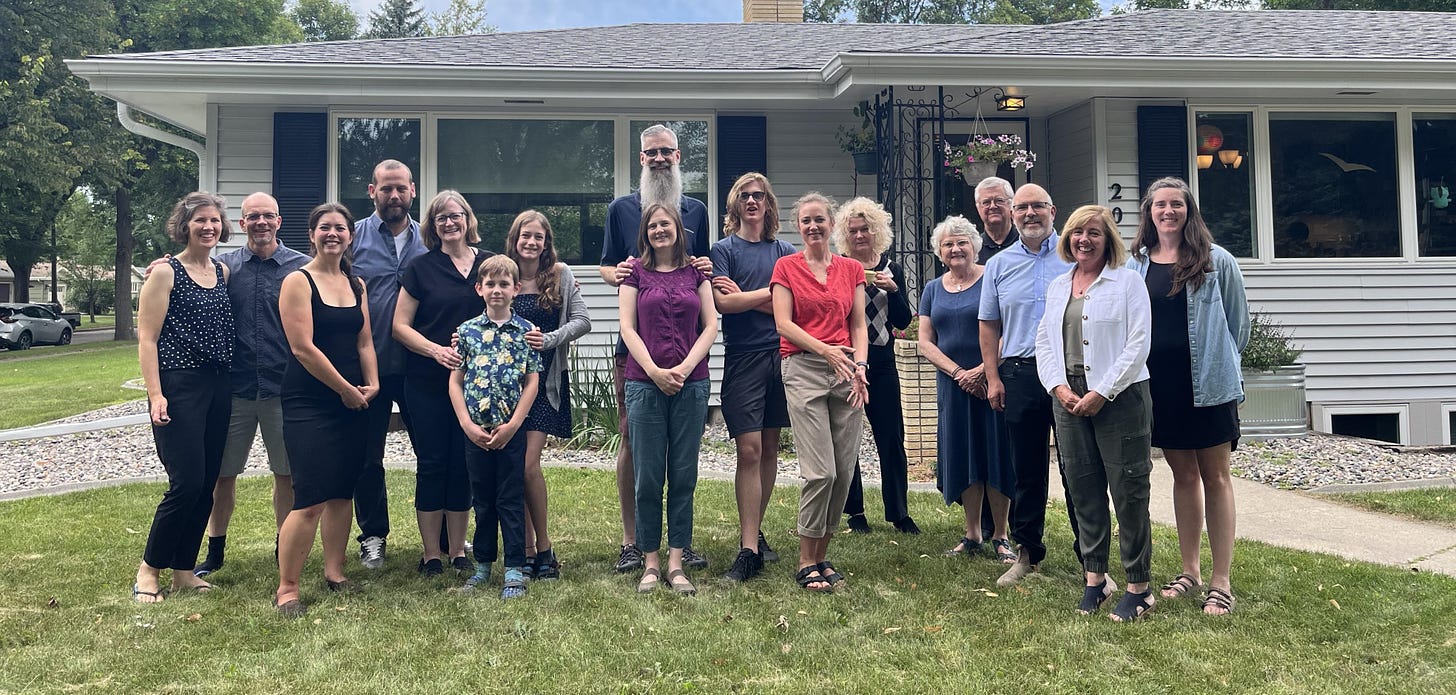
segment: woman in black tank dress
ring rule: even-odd
[[[274,604],[286,617],[300,617],[306,610],[300,600],[300,576],[321,520],[324,551],[324,579],[330,591],[348,591],[352,586],[343,574],[345,549],[352,520],[352,496],[365,459],[365,411],[378,390],[378,377],[363,283],[351,274],[349,252],[354,223],[347,209],[335,202],[316,206],[308,219],[314,258],[299,271],[285,278],[280,294],[279,312],[293,355],[285,371],[282,389],[285,444],[293,465],[294,507],[280,529],[279,556],[280,581]]]

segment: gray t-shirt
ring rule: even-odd
[[[722,276],[731,279],[745,292],[769,287],[775,265],[779,258],[797,253],[793,245],[781,240],[750,242],[734,234],[715,242],[709,251],[715,277]],[[753,310],[734,314],[724,313],[722,319],[722,334],[726,354],[744,353],[778,348],[779,338],[772,315]]]

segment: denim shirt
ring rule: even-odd
[[[378,360],[378,372],[381,377],[403,375],[405,366],[405,348],[394,340],[392,333],[392,321],[405,269],[411,261],[427,252],[421,240],[418,222],[411,219],[402,253],[396,254],[394,238],[381,218],[376,213],[356,223],[352,249],[354,274],[365,282],[372,337]]]
[[[230,375],[233,396],[245,400],[263,400],[280,397],[283,374],[292,354],[282,327],[278,305],[282,279],[308,262],[309,256],[286,247],[280,242],[270,258],[259,257],[246,246],[221,254],[217,259],[229,268],[228,292],[231,302],[236,330]]]
[[[1187,285],[1188,331],[1195,407],[1208,407],[1244,398],[1242,387],[1241,354],[1249,341],[1250,325],[1247,302],[1242,274],[1234,257],[1221,247],[1213,244],[1211,251],[1212,272],[1205,274],[1204,284],[1196,290]],[[1146,277],[1149,262],[1147,248],[1141,248],[1128,262],[1127,267]]]

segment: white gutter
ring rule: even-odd
[[[197,155],[198,159],[199,189],[204,188],[200,182],[208,170],[209,156],[204,144],[137,121],[133,116],[129,105],[118,102],[117,107],[118,120],[125,129],[140,136],[187,149]]]

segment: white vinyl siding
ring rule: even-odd
[[[1098,139],[1094,126],[1092,102],[1087,101],[1053,115],[1046,120],[1047,141],[1039,156],[1039,164],[1046,169],[1043,182],[1060,212],[1069,213],[1080,206],[1093,203],[1096,199],[1097,144]]]
[[[273,117],[275,108],[267,106],[221,105],[218,109],[217,127],[216,192],[228,199],[229,215],[236,226],[240,218],[240,204],[246,196],[259,191],[271,193],[273,181],[272,163],[273,157]],[[230,240],[229,246],[240,246],[246,239],[240,233]]]

